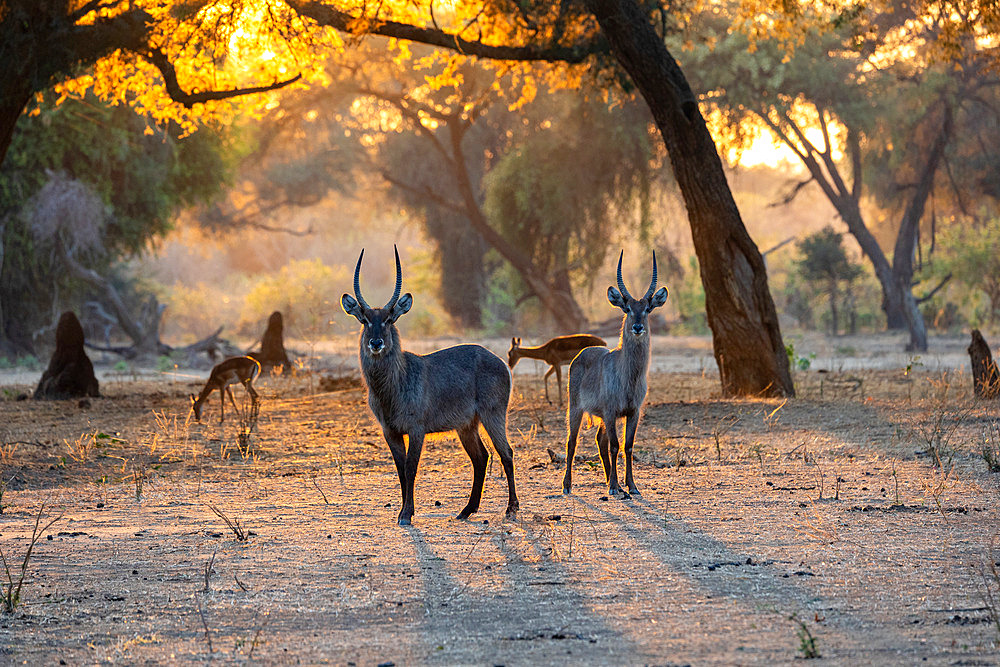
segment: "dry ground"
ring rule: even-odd
[[[626,500],[607,498],[591,430],[582,433],[572,497],[559,493],[564,466],[548,454],[564,452],[563,412],[543,400],[539,373],[519,372],[509,422],[522,508],[517,522],[501,521],[507,495],[498,464],[490,468],[482,511],[469,522],[455,521],[471,485],[471,466],[454,436],[428,441],[417,483],[417,511],[412,528],[395,525],[400,490],[389,453],[356,385],[321,393],[308,377],[263,380],[264,403],[248,457],[239,455],[236,420],[219,425],[215,396],[203,424],[187,423],[187,394],[198,389],[196,380],[104,381],[102,398],[87,403],[15,401],[26,386],[6,385],[0,407],[0,466],[3,483],[0,543],[16,581],[37,512],[60,517],[34,549],[16,613],[0,614],[0,662],[33,664],[229,662],[375,664],[781,664],[802,659],[815,638],[816,664],[998,664],[995,614],[1000,582],[980,573],[1000,556],[989,547],[999,528],[998,475],[989,473],[980,451],[1000,433],[1000,408],[970,400],[968,373],[917,369],[796,374],[800,397],[790,400],[721,400],[713,374],[653,372],[647,412],[637,438],[637,480],[643,495]],[[242,542],[212,507],[251,533]]]

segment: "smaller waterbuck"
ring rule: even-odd
[[[550,375],[556,373],[559,401],[562,406],[562,392],[561,365],[569,364],[582,349],[591,346],[606,346],[606,342],[599,337],[587,334],[574,334],[556,337],[539,346],[529,347],[521,347],[521,338],[515,336],[511,340],[511,347],[508,352],[508,365],[512,370],[520,358],[529,358],[542,360],[549,364],[551,368],[544,374],[545,392],[546,400],[551,403],[548,391],[548,380]]]
[[[610,495],[621,493],[617,471],[619,444],[617,420],[625,417],[624,450],[626,469],[625,480],[629,493],[639,494],[633,478],[633,444],[647,390],[647,376],[650,359],[650,339],[647,320],[651,311],[665,304],[669,293],[665,287],[656,291],[657,275],[655,252],[653,256],[651,281],[645,294],[639,299],[633,298],[626,289],[622,276],[623,251],[619,259],[617,273],[618,288],[608,287],[608,301],[624,312],[619,344],[611,350],[591,346],[581,351],[570,365],[569,375],[568,438],[563,493],[570,493],[572,485],[572,466],[583,413],[602,419],[596,438]]]
[[[502,359],[479,345],[459,345],[423,355],[403,351],[395,322],[412,307],[412,296],[408,293],[401,295],[402,277],[399,255],[395,251],[396,273],[395,291],[383,308],[371,308],[362,297],[359,279],[364,250],[361,251],[354,275],[354,296],[342,295],[342,308],[361,323],[360,344],[360,365],[368,392],[368,403],[381,427],[396,466],[401,486],[402,506],[397,519],[400,525],[410,525],[414,511],[414,482],[426,434],[455,430],[473,465],[473,484],[469,502],[457,517],[464,520],[479,509],[489,456],[478,430],[479,423],[484,427],[502,463],[508,486],[507,516],[513,518],[519,505],[515,490],[513,456],[506,432],[506,420],[511,388],[511,376]],[[409,440],[404,446],[404,434]]]
[[[203,406],[211,393],[217,389],[220,393],[220,424],[224,421],[225,396],[227,393],[234,408],[238,411],[230,384],[241,383],[251,397],[251,401],[256,403],[259,396],[252,384],[261,372],[261,365],[256,359],[245,356],[228,358],[213,367],[210,376],[198,397],[190,397],[196,420],[200,422]]]

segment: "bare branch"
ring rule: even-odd
[[[946,276],[944,276],[940,282],[926,294],[924,296],[916,298],[917,305],[923,303],[929,300],[949,282],[953,276],[950,271]]]
[[[238,88],[227,90],[213,90],[193,93],[189,93],[183,90],[178,82],[175,68],[166,55],[161,49],[152,49],[145,57],[159,70],[164,80],[165,86],[170,98],[188,108],[192,107],[196,104],[204,103],[209,101],[227,99],[239,96],[267,92],[285,87],[301,79],[302,74],[298,74],[290,79],[273,83],[269,85],[246,88]]]

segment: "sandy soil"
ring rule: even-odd
[[[1000,528],[999,474],[988,472],[980,451],[1000,434],[998,407],[970,400],[968,371],[921,364],[887,370],[879,363],[796,373],[799,397],[788,401],[720,399],[714,371],[665,372],[672,362],[658,353],[645,418],[636,440],[637,481],[643,493],[628,500],[607,498],[591,429],[582,433],[573,496],[561,495],[564,414],[542,398],[541,367],[519,364],[509,422],[522,509],[517,521],[503,521],[507,487],[497,464],[490,468],[482,511],[467,522],[454,519],[470,492],[471,467],[456,438],[444,435],[427,442],[417,483],[414,526],[398,527],[399,491],[395,469],[359,387],[348,377],[336,391],[320,392],[316,377],[271,377],[260,382],[265,401],[248,452],[241,456],[237,420],[220,425],[214,396],[202,424],[187,422],[187,395],[201,387],[197,378],[104,375],[100,400],[44,402],[18,401],[18,376],[0,377],[0,473],[3,483],[0,545],[16,582],[37,513],[59,518],[34,548],[15,613],[0,613],[0,663],[50,664],[226,662],[376,664],[788,664],[804,658],[814,637],[818,664],[996,665],[999,634],[987,593],[1000,598],[1000,582],[980,572],[1000,555],[989,546]],[[705,342],[676,343],[686,359]],[[213,508],[250,534],[242,541]]]

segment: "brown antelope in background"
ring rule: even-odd
[[[608,287],[608,302],[624,311],[619,344],[613,351],[595,347],[582,350],[571,364],[569,372],[569,396],[566,471],[563,483],[563,492],[569,494],[572,486],[572,466],[583,413],[602,419],[596,438],[610,494],[615,495],[622,491],[618,481],[617,462],[619,447],[617,420],[624,417],[626,421],[624,450],[626,467],[625,481],[630,494],[639,494],[633,479],[633,444],[640,415],[647,391],[647,375],[650,359],[650,339],[647,320],[649,313],[666,302],[668,295],[666,287],[656,290],[657,276],[655,252],[653,258],[651,283],[641,299],[634,299],[627,290],[622,278],[622,254],[619,259],[617,274],[618,288]]]
[[[371,308],[362,297],[359,280],[363,249],[354,274],[354,296],[342,295],[342,309],[361,323],[360,343],[360,365],[368,392],[368,403],[382,430],[396,466],[401,486],[402,506],[397,519],[400,525],[410,525],[414,511],[414,484],[425,434],[455,430],[473,465],[474,478],[470,499],[457,518],[464,520],[479,509],[489,455],[478,431],[478,425],[482,424],[499,456],[507,479],[509,496],[506,514],[513,519],[519,505],[515,490],[512,450],[507,438],[506,419],[511,387],[511,375],[500,358],[479,345],[459,345],[423,355],[403,351],[395,322],[412,307],[412,296],[408,293],[401,295],[402,277],[398,251],[395,252],[396,270],[395,290],[389,302],[382,308]],[[404,446],[404,435],[408,436],[408,444]]]
[[[255,390],[252,383],[259,376],[261,369],[260,363],[255,359],[245,356],[228,358],[214,366],[208,380],[198,397],[191,395],[192,408],[197,421],[201,420],[202,407],[211,393],[217,389],[220,393],[220,423],[224,422],[225,393],[229,396],[234,408],[238,411],[230,385],[241,382],[254,404],[258,401],[258,394]]]
[[[539,346],[531,347],[521,347],[521,338],[515,336],[511,341],[511,347],[508,353],[508,365],[512,370],[520,358],[529,358],[543,360],[551,366],[544,376],[546,400],[551,403],[548,391],[548,379],[554,371],[557,378],[559,405],[563,405],[562,394],[561,365],[569,364],[583,348],[594,346],[606,346],[606,342],[599,337],[587,334],[576,334],[556,337]]]

